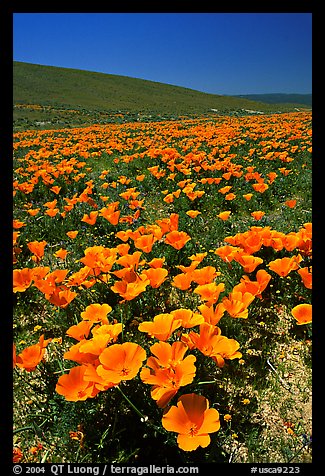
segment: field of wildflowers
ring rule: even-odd
[[[312,266],[311,165],[312,141],[311,112],[292,113],[235,117],[219,116],[158,122],[135,122],[68,129],[18,132],[14,134],[14,211],[13,232],[14,352],[14,462],[97,462],[162,463],[229,462],[311,462],[311,376]]]

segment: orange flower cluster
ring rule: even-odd
[[[251,226],[247,231],[229,236],[212,253],[198,252],[188,257],[190,263],[185,265],[186,251],[197,246],[191,230],[195,223],[205,224],[205,215],[199,204],[211,195],[219,202],[213,213],[219,226],[234,228],[237,207],[241,207],[250,223],[265,223],[267,212],[262,207],[276,186],[293,175],[296,154],[311,151],[310,114],[300,113],[272,116],[191,120],[100,126],[63,131],[30,131],[15,134],[14,150],[18,166],[14,171],[14,197],[21,206],[13,222],[13,290],[17,298],[38,290],[47,302],[64,310],[82,300],[83,296],[105,289],[118,296],[117,311],[124,307],[132,312],[132,300],[145,305],[149,289],[158,296],[170,285],[181,301],[178,308],[170,311],[170,302],[160,313],[157,308],[129,334],[128,322],[119,322],[114,318],[120,314],[107,302],[106,295],[80,312],[81,321],[67,328],[66,335],[74,341],[63,358],[76,364],[58,379],[56,391],[68,401],[84,401],[132,379],[137,379],[150,387],[150,395],[160,409],[164,409],[162,424],[166,430],[177,433],[177,443],[182,450],[191,451],[210,444],[210,434],[220,429],[219,413],[202,394],[181,392],[198,378],[198,360],[206,358],[220,373],[228,360],[241,359],[240,342],[221,333],[220,319],[248,319],[251,304],[262,304],[264,293],[270,283],[297,276],[306,289],[312,289],[312,224],[306,222],[298,232],[283,233],[266,226]],[[26,348],[17,357],[14,349],[14,365],[31,373],[44,360],[47,344],[52,341],[41,335],[38,343]],[[303,303],[294,307],[291,312],[296,324],[301,325],[311,323],[311,304]],[[154,223],[150,220],[152,203],[145,200],[155,183],[163,188],[154,201],[160,200],[162,209],[157,210]],[[298,197],[288,197],[281,205],[287,214],[294,213],[301,205]],[[231,285],[222,272],[223,267],[228,271],[233,269],[243,273],[236,285]],[[117,167],[131,164],[137,172],[133,175],[121,175]],[[55,230],[58,236],[61,229],[64,236],[53,242],[45,230]],[[264,248],[279,254],[278,259],[266,261]],[[101,170],[95,179],[102,157],[115,174],[108,169]],[[193,310],[181,303],[182,293],[192,301]],[[264,170],[264,164],[273,164],[276,171]],[[175,406],[171,401],[180,394]],[[35,232],[44,223],[41,234]],[[157,341],[149,346],[150,338]]]
[[[146,356],[144,349],[137,344],[132,342],[116,343],[118,337],[122,330],[122,323],[109,324],[107,316],[112,309],[107,303],[101,304],[91,304],[81,313],[82,321],[78,324],[70,327],[67,331],[68,335],[78,341],[64,354],[64,358],[81,364],[71,368],[68,374],[64,374],[60,377],[56,386],[56,391],[70,401],[84,400],[95,397],[98,393],[118,385],[121,381],[130,380],[137,374]]]

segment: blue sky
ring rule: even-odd
[[[15,13],[13,27],[13,60],[18,61],[86,70],[133,77],[181,86],[209,93],[231,95],[261,93],[312,93],[312,13]]]

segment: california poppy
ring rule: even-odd
[[[153,234],[149,234],[147,235],[143,235],[136,239],[134,242],[135,247],[141,250],[146,253],[147,253],[151,252],[154,242],[155,244],[156,239]]]
[[[200,213],[201,215],[201,212],[197,210],[190,210],[185,213],[191,218],[196,218]]]
[[[296,320],[298,325],[308,324],[312,322],[312,305],[310,304],[299,304],[292,309],[291,312],[293,316]]]
[[[91,225],[94,225],[96,222],[98,214],[98,211],[92,211],[88,214],[84,214],[82,219],[80,220]]]
[[[96,396],[99,391],[94,385],[94,383],[85,380],[84,375],[87,368],[84,364],[71,369],[68,374],[65,374],[60,377],[56,385],[56,392],[61,395],[64,396],[67,401],[82,401],[92,397]]]
[[[195,376],[196,370],[194,363],[197,358],[193,355],[184,356],[188,348],[184,343],[177,341],[171,345],[165,342],[159,342],[151,346],[150,350],[155,357],[149,357],[145,367],[141,370],[140,377],[144,383],[152,385],[151,396],[156,401],[159,407],[164,408],[169,402],[172,397],[176,394],[180,387],[190,384]]]
[[[100,364],[96,370],[99,376],[110,382],[118,384],[122,381],[132,379],[136,376],[146,357],[146,353],[144,349],[136,343],[130,342],[126,342],[122,344],[114,344],[106,348],[99,356]]]
[[[39,241],[35,241],[27,243],[27,245],[29,249],[33,254],[32,259],[37,263],[41,260],[44,255],[44,249],[47,244],[48,243],[44,240],[40,242]]]
[[[44,335],[41,335],[38,343],[28,347],[23,350],[16,358],[16,365],[19,367],[24,369],[29,372],[35,370],[36,366],[41,362],[44,357],[45,352],[45,348],[46,348],[51,339],[44,340]]]
[[[165,239],[165,243],[168,244],[174,248],[178,250],[179,250],[184,247],[184,246],[191,238],[186,232],[174,230],[166,234]]]
[[[225,287],[224,283],[219,283],[217,286],[217,284],[213,282],[206,284],[197,286],[194,291],[197,295],[198,293],[202,300],[204,301],[209,305],[216,303],[219,297],[220,293],[224,291]]]
[[[293,199],[285,201],[285,204],[290,208],[294,208],[297,202],[297,200]]]
[[[301,268],[297,271],[301,278],[305,287],[308,289],[312,289],[312,268],[311,266],[308,270],[308,267],[304,267],[302,268]]]
[[[111,286],[111,290],[115,293],[119,294],[123,299],[128,300],[132,300],[140,294],[146,289],[146,286],[150,284],[150,280],[144,274],[138,275],[133,271],[126,270],[129,276],[134,276],[130,279],[124,279],[115,282],[114,286]]]
[[[231,211],[223,211],[225,212],[220,212],[217,216],[224,221],[228,220],[229,217],[231,213]]]
[[[193,281],[198,284],[201,285],[212,283],[217,276],[220,275],[220,272],[217,272],[215,267],[211,266],[208,266],[198,269],[197,268],[192,271],[192,275],[191,277],[192,281]]]
[[[282,277],[286,277],[292,270],[295,270],[299,268],[299,257],[295,256],[291,257],[286,257],[277,259],[269,262],[268,266],[270,270],[274,271],[277,274]]]
[[[218,431],[220,427],[219,412],[215,409],[209,407],[209,401],[203,396],[192,393],[183,395],[179,398],[176,406],[172,406],[163,416],[162,421],[162,425],[166,430],[178,433],[177,440],[179,448],[185,451],[191,451],[196,449],[200,446],[204,448],[208,446],[211,440],[209,434]]]
[[[262,298],[261,294],[265,289],[271,279],[271,275],[267,273],[264,269],[260,269],[256,274],[256,281],[252,281],[248,276],[244,275],[241,279],[240,284],[236,285],[233,289],[233,291],[240,291],[243,293],[248,292],[252,294],[257,297]]]
[[[228,313],[231,317],[238,318],[248,318],[248,307],[250,303],[254,300],[255,296],[248,292],[232,291],[228,296],[222,299],[222,303]]]
[[[55,256],[59,258],[64,260],[66,257],[68,253],[68,251],[64,249],[60,248],[57,252],[54,253]]]
[[[182,273],[175,276],[174,277],[172,282],[172,286],[179,288],[177,289],[185,290],[190,288],[192,279],[192,274],[191,272],[189,273]]]
[[[198,308],[204,319],[204,321],[212,325],[217,325],[223,315],[225,311],[225,308],[222,303],[218,303],[215,307],[212,305],[208,306],[207,304],[202,304],[198,306]]]
[[[170,337],[174,331],[182,325],[182,319],[175,319],[173,315],[167,313],[163,313],[155,316],[153,321],[145,321],[139,324],[138,330],[142,332],[146,332],[150,336],[162,341],[166,341]]]
[[[108,324],[109,322],[107,316],[107,314],[111,312],[112,311],[112,307],[108,304],[106,303],[102,304],[94,303],[95,304],[91,304],[86,307],[85,311],[81,312],[81,316],[83,320],[88,321],[92,321],[90,322],[95,323]]]
[[[181,319],[182,324],[180,325],[184,328],[191,328],[200,324],[204,322],[204,318],[201,314],[193,312],[192,310],[184,308],[180,308],[170,312],[170,314],[177,320]]]
[[[67,236],[72,239],[73,239],[77,236],[78,232],[79,231],[70,231],[66,232]]]
[[[265,212],[259,210],[257,211],[251,212],[251,216],[256,220],[261,220],[265,214]]]
[[[22,269],[17,269],[13,270],[13,291],[14,293],[19,292],[23,292],[32,284],[33,276],[32,269],[30,268],[24,268]]]
[[[150,282],[150,286],[154,288],[158,288],[166,279],[168,273],[167,269],[159,267],[157,268],[152,268],[145,270],[144,269],[142,274],[146,276],[149,280]]]

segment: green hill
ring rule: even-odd
[[[298,107],[306,106],[311,107],[312,105],[312,94],[299,94],[291,93],[293,94],[285,93],[271,93],[267,94],[255,94],[239,95],[235,97],[243,98],[255,101],[258,101],[269,104],[293,104]]]
[[[138,120],[150,120],[173,119],[180,116],[193,117],[215,113],[222,114],[242,114],[256,111],[265,113],[290,111],[294,109],[292,105],[269,104],[253,101],[243,98],[209,94],[190,89],[157,82],[122,76],[19,62],[13,62],[13,74],[14,130],[20,130],[30,128],[54,128],[87,125],[94,123],[102,123]]]

